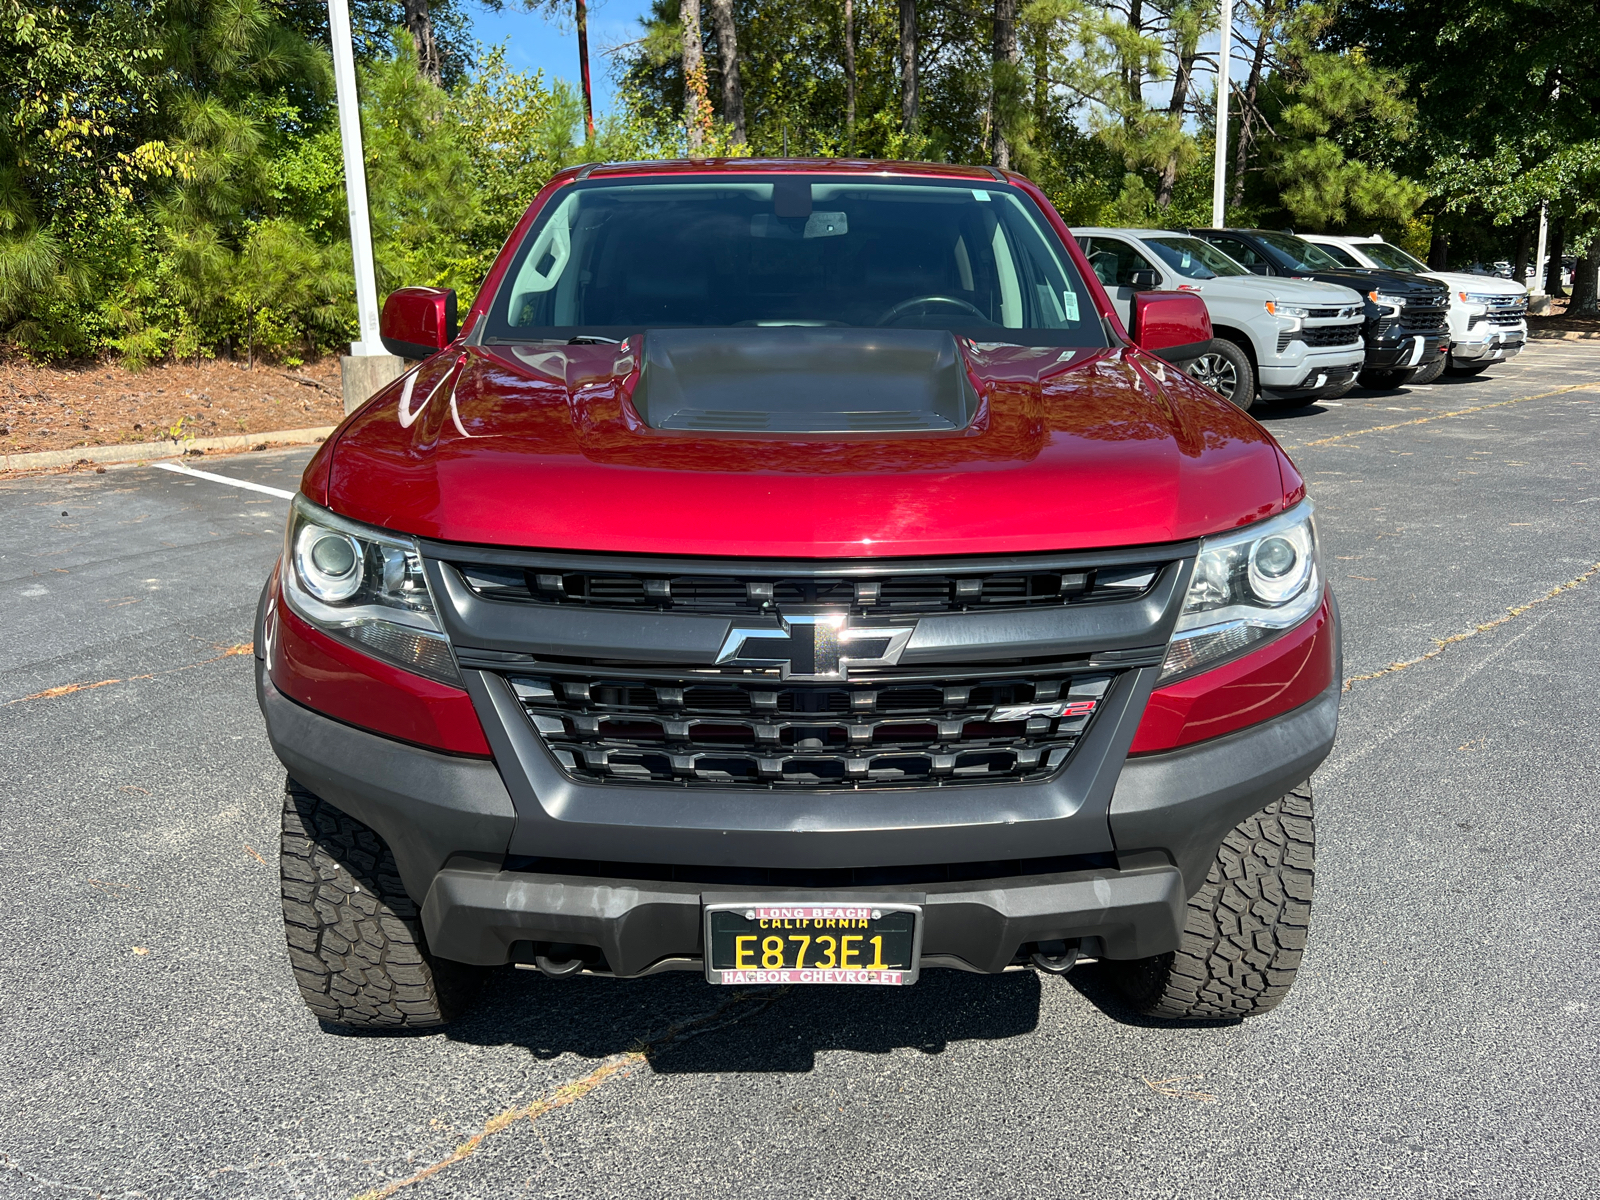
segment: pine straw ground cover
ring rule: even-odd
[[[337,355],[293,370],[258,362],[253,369],[225,360],[163,364],[134,372],[110,361],[40,367],[22,360],[0,361],[0,449],[13,453],[167,441],[180,444],[184,439],[335,425],[343,418]]]

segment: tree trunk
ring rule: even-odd
[[[706,91],[699,0],[680,0],[680,19],[682,30],[682,58],[685,98],[685,122],[689,153],[697,156],[704,147],[705,117],[702,108]]]
[[[575,21],[577,32],[586,129],[586,141],[591,142],[595,139],[595,127],[593,118],[592,95],[587,29],[587,6],[585,0],[574,0],[575,8]]]
[[[1130,125],[1132,120],[1143,108],[1142,60],[1135,54],[1125,65],[1124,73],[1128,108],[1124,115],[1125,127]],[[1136,37],[1142,34],[1142,0],[1129,0],[1128,29]]]
[[[1016,27],[1016,0],[993,0],[993,27],[991,113],[993,126],[992,163],[1002,171],[1011,167],[1011,148],[1006,132],[1015,104],[1014,88],[1018,50]]]
[[[712,20],[717,40],[718,62],[720,72],[722,117],[732,128],[735,143],[744,143],[746,139],[744,106],[737,46],[737,37],[732,0],[710,0]]]
[[[898,0],[900,23],[900,56],[902,115],[903,131],[908,134],[915,131],[918,113],[918,46],[916,4],[915,0]]]
[[[1522,224],[1517,230],[1512,268],[1512,281],[1520,285],[1525,282],[1527,262],[1530,256],[1530,244],[1534,229],[1527,224]]]
[[[1564,215],[1554,219],[1550,224],[1548,240],[1548,263],[1545,280],[1545,293],[1553,298],[1564,297],[1568,294],[1561,284],[1561,272],[1566,226],[1566,219]]]
[[[1198,53],[1197,44],[1186,42],[1180,49],[1178,70],[1168,110],[1169,116],[1175,117],[1180,125],[1192,79],[1193,64]],[[1170,154],[1161,174],[1156,197],[1158,206],[1164,210],[1170,207],[1178,168],[1178,153],[1175,148]]]
[[[1428,259],[1428,266],[1431,271],[1444,271],[1448,269],[1448,236],[1436,228],[1432,234]]]
[[[1233,206],[1242,205],[1244,198],[1244,186],[1249,154],[1254,142],[1254,120],[1256,113],[1256,102],[1266,48],[1271,35],[1276,0],[1263,0],[1256,44],[1241,108],[1241,126],[1235,150],[1235,168],[1232,201]]]
[[[434,35],[428,0],[403,0],[404,22],[413,39],[418,59],[419,73],[435,85],[442,84],[442,66],[440,52]]]
[[[856,74],[854,16],[854,0],[844,0],[844,67],[846,91],[846,128],[848,149],[853,155],[856,113]]]
[[[1568,316],[1600,316],[1600,232],[1591,237],[1583,255],[1579,260],[1574,274],[1572,296],[1567,312]]]

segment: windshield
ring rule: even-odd
[[[1422,273],[1428,269],[1425,265],[1401,249],[1384,242],[1360,243],[1360,250],[1380,267],[1411,273]]]
[[[1255,236],[1289,260],[1288,265],[1295,269],[1306,271],[1341,269],[1342,264],[1320,247],[1293,235],[1264,231],[1257,232]]]
[[[589,181],[559,192],[519,248],[489,314],[487,336],[494,341],[570,340],[573,336],[619,339],[646,327],[835,326],[943,329],[986,340],[1046,345],[1104,346],[1105,336],[1084,284],[1055,236],[1028,198],[1003,185],[808,176],[768,177],[742,175]]]
[[[1177,236],[1166,238],[1143,238],[1143,242],[1173,270],[1187,277],[1201,280],[1216,277],[1247,275],[1248,271],[1220,250],[1198,239]]]

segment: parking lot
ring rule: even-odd
[[[1131,1016],[1090,964],[1066,977],[929,972],[914,988],[727,992],[680,973],[622,982],[497,972],[472,1015],[443,1033],[362,1037],[325,1032],[302,1006],[286,965],[274,859],[283,773],[267,744],[253,694],[250,620],[288,510],[285,499],[152,467],[0,481],[0,802],[1,988],[0,1196],[422,1197],[799,1195],[1541,1197],[1591,1194],[1600,1141],[1600,786],[1600,652],[1600,342],[1551,341],[1484,375],[1262,416],[1307,476],[1345,626],[1346,695],[1338,747],[1314,780],[1320,817],[1318,890],[1305,969],[1284,1006],[1245,1025],[1170,1027]],[[197,465],[230,477],[292,492],[308,451],[238,456]]]

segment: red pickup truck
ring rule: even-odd
[[[484,969],[512,964],[556,976],[699,971],[710,984],[913,985],[923,969],[1068,971],[1081,957],[1101,960],[1141,1013],[1184,1019],[1248,1016],[1275,1006],[1292,984],[1307,934],[1314,870],[1310,776],[1334,743],[1339,695],[1339,632],[1302,477],[1263,427],[1171,365],[1201,354],[1212,334],[1202,301],[1189,293],[1143,293],[1126,330],[1057,213],[1026,178],[987,169],[873,162],[714,160],[589,166],[561,173],[533,200],[458,327],[454,293],[407,287],[386,300],[383,338],[418,365],[351,415],[308,464],[257,619],[258,693],[273,747],[287,769],[281,866],[290,961],[307,1005],[330,1026],[435,1026],[462,1009]]]

